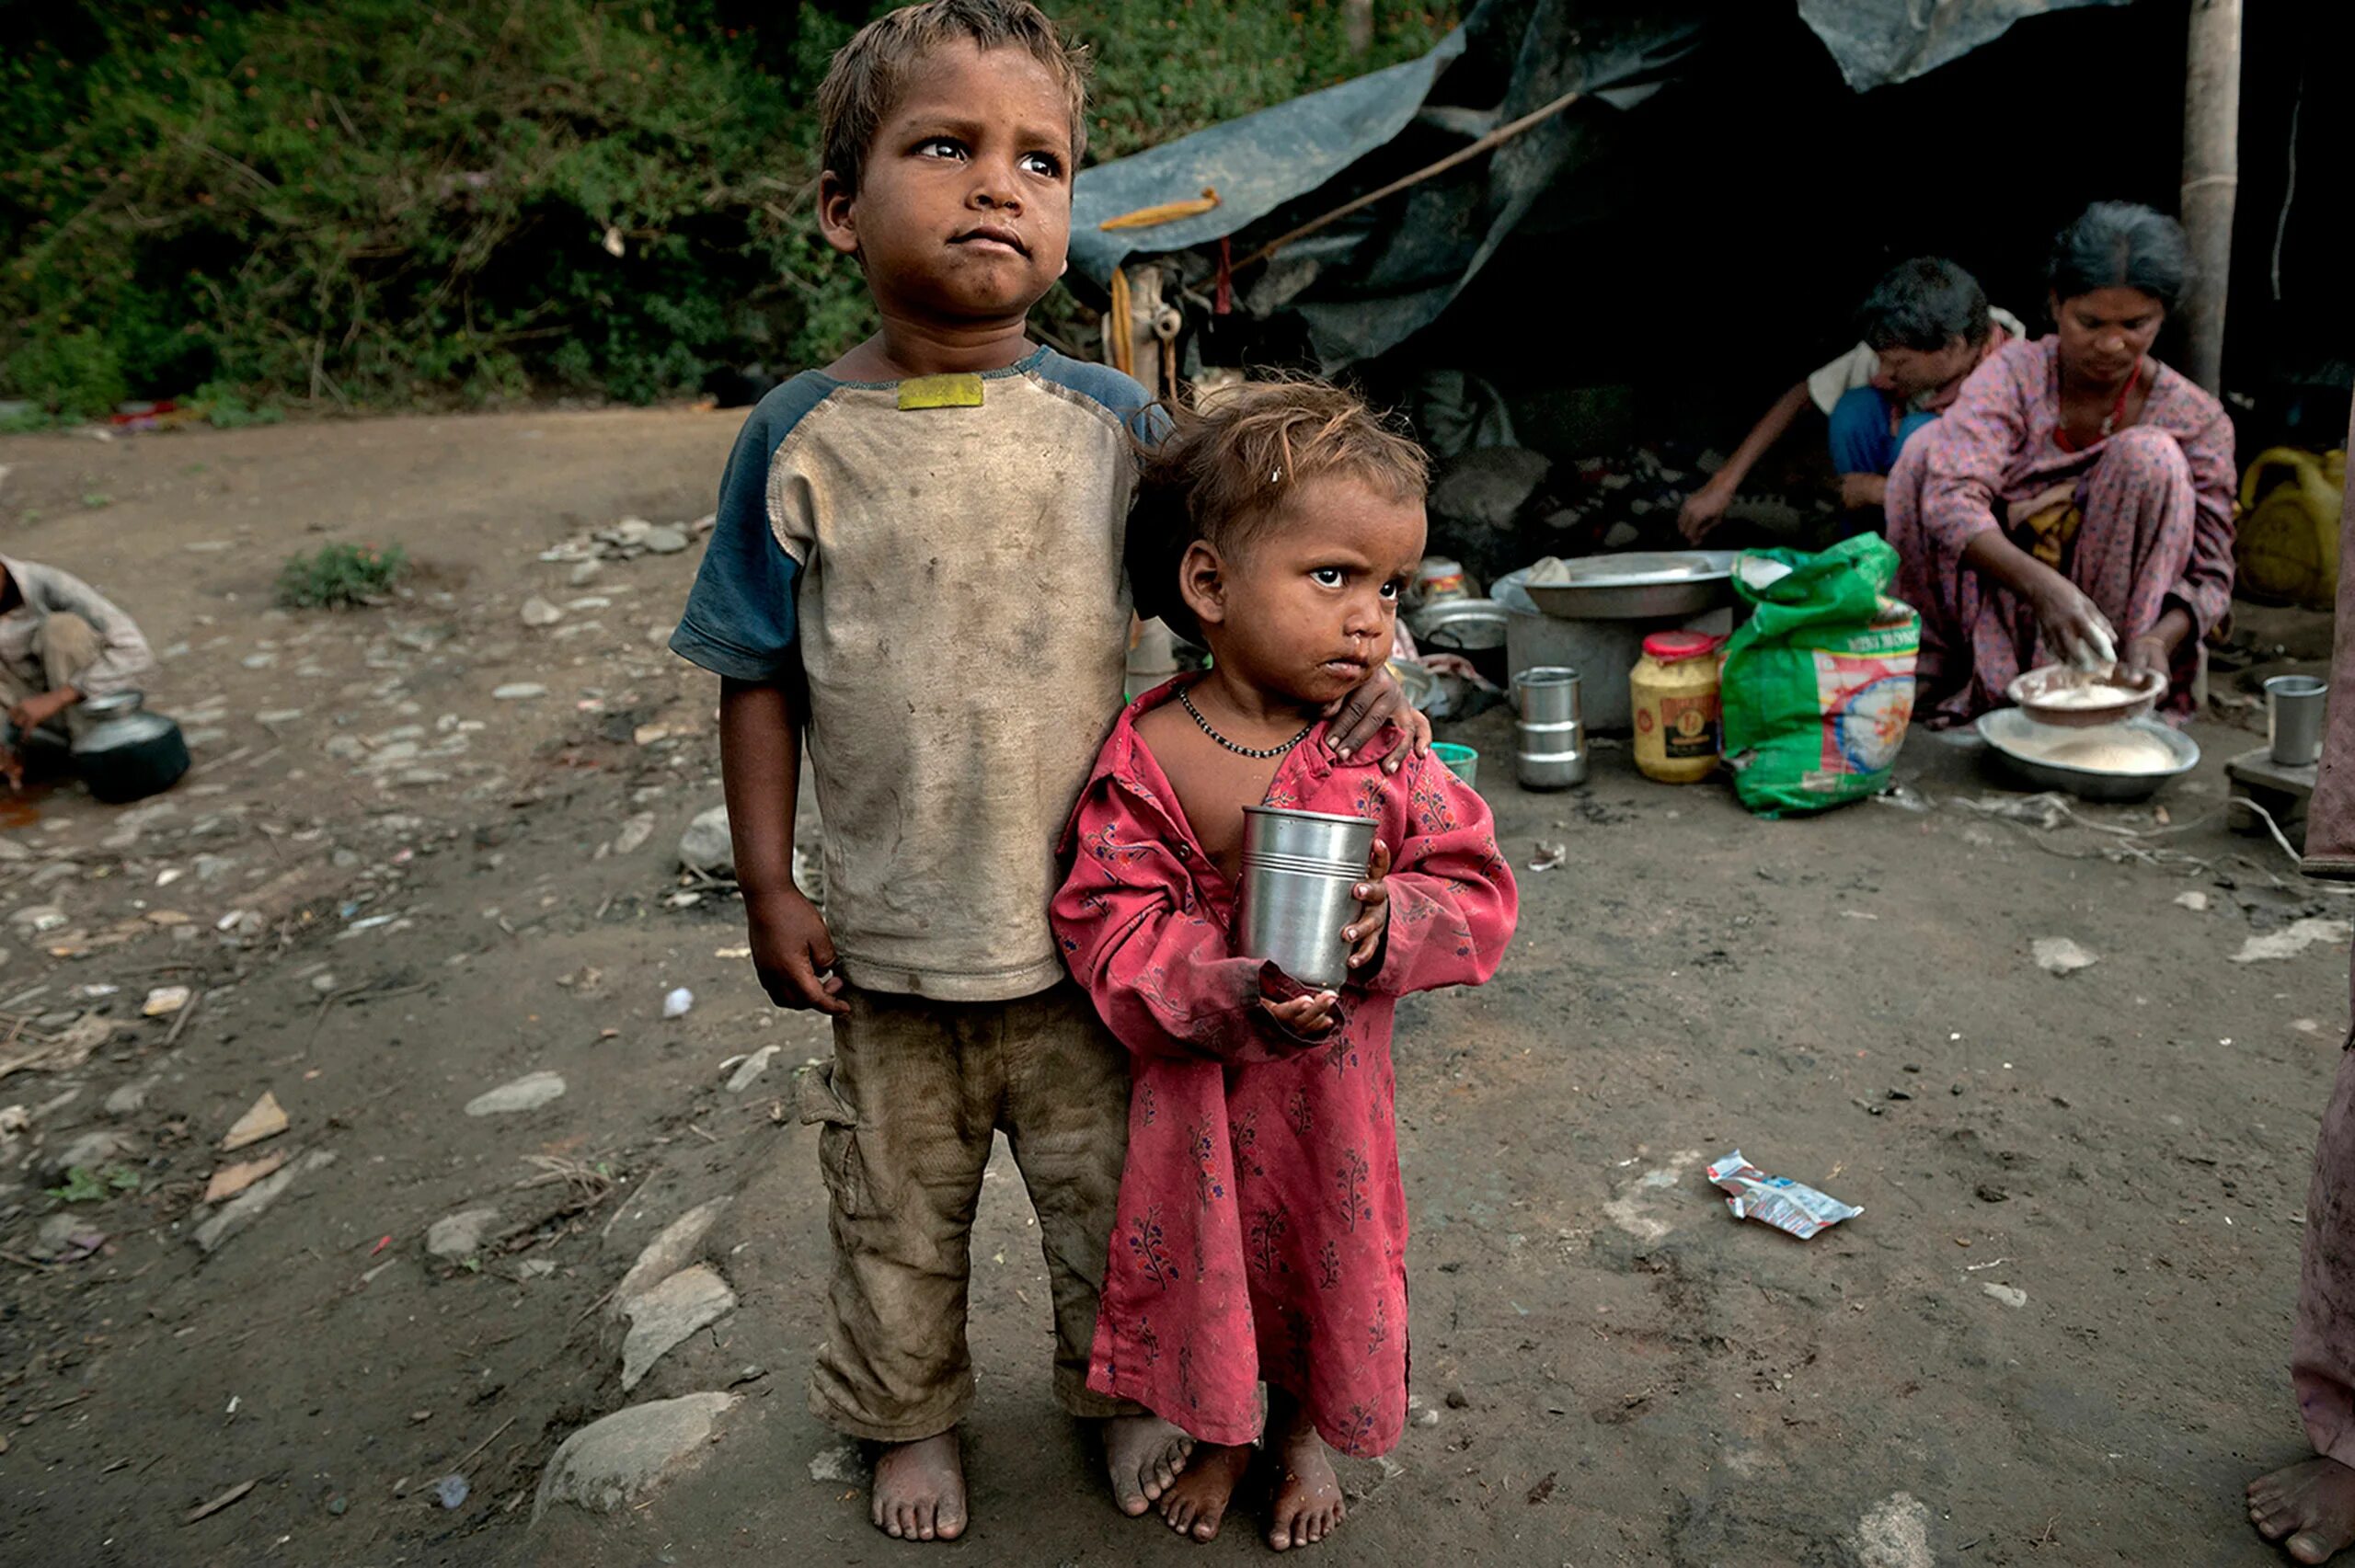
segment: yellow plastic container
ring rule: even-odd
[[[2252,597],[2328,610],[2335,602],[2339,573],[2339,526],[2345,482],[2346,452],[2320,453],[2283,446],[2262,452],[2246,468],[2241,493],[2242,514],[2236,526],[2237,588]]]
[[[1719,764],[1721,740],[1718,639],[1695,632],[1663,632],[1644,637],[1642,656],[1630,675],[1637,764],[1648,777],[1667,784],[1691,784],[1707,777]]]

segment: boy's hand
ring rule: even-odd
[[[79,692],[69,688],[26,696],[10,708],[7,715],[19,730],[29,734],[47,723],[80,700]]]
[[[819,910],[796,888],[746,896],[750,944],[758,979],[774,1004],[783,1009],[813,1009],[837,1017],[851,1011],[840,996],[844,981],[830,972],[837,959],[830,933]]]
[[[1428,717],[1413,708],[1385,662],[1373,670],[1356,689],[1328,707],[1324,716],[1329,721],[1327,742],[1343,761],[1373,739],[1385,725],[1395,723],[1405,732],[1408,744],[1391,752],[1381,763],[1384,773],[1395,774],[1408,755],[1428,755],[1432,732]]]
[[[1263,997],[1260,1003],[1279,1024],[1297,1036],[1314,1037],[1329,1032],[1337,1022],[1338,995],[1330,991],[1317,991],[1283,1001]]]
[[[1361,907],[1356,921],[1343,931],[1344,939],[1352,944],[1349,963],[1352,971],[1377,967],[1385,943],[1388,923],[1386,875],[1393,863],[1387,844],[1377,837],[1372,850],[1367,881],[1357,886],[1354,893]]]
[[[12,792],[20,792],[23,786],[24,764],[22,758],[11,746],[0,745],[0,779],[4,779]]]

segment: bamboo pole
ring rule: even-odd
[[[2184,303],[2188,343],[2187,372],[2209,393],[2219,395],[2237,177],[2237,131],[2243,0],[2192,0],[2187,56],[2183,177],[2179,201],[2194,269]]]

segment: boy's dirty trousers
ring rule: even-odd
[[[1082,991],[1070,983],[1009,1002],[961,1003],[848,989],[850,1013],[834,1023],[834,1061],[803,1080],[801,1119],[820,1125],[820,1158],[830,1197],[834,1261],[825,1340],[813,1367],[810,1402],[817,1417],[851,1436],[885,1442],[914,1441],[948,1430],[964,1418],[975,1393],[966,1331],[971,1231],[994,1132],[1005,1131],[1035,1208],[1053,1299],[1056,1341],[1054,1391],[1069,1412],[1086,1418],[1134,1413],[1141,1407],[1090,1391],[1086,1378],[1127,1138],[1130,1073],[1127,1057]]]

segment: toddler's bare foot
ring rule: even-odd
[[[2266,1539],[2285,1542],[2290,1556],[2300,1563],[2319,1564],[2355,1542],[2355,1470],[2328,1458],[2316,1458],[2257,1477],[2246,1489],[2250,1517]]]
[[[1250,1447],[1233,1447],[1203,1444],[1195,1448],[1184,1471],[1165,1491],[1159,1501],[1160,1515],[1173,1529],[1200,1542],[1215,1539],[1235,1492],[1247,1472],[1254,1451]]]
[[[1271,1518],[1267,1537],[1269,1546],[1280,1551],[1318,1543],[1337,1528],[1345,1512],[1340,1486],[1326,1445],[1304,1413],[1294,1409],[1287,1413],[1281,1427],[1271,1431],[1270,1454],[1277,1471]]]
[[[1150,1414],[1109,1418],[1102,1423],[1102,1437],[1110,1482],[1117,1505],[1128,1516],[1140,1516],[1170,1488],[1186,1467],[1194,1446],[1193,1439],[1172,1423]]]
[[[967,1525],[967,1500],[958,1434],[953,1430],[916,1441],[885,1446],[876,1459],[871,1515],[874,1525],[894,1538],[919,1540],[955,1539]]]

